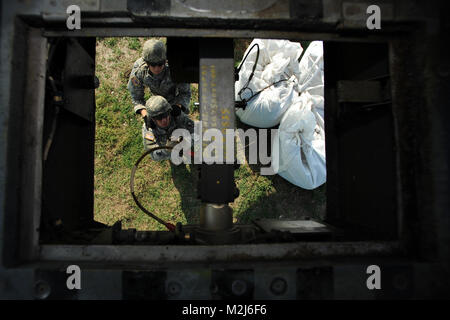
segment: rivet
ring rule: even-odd
[[[282,295],[286,292],[287,288],[287,282],[282,278],[276,277],[272,282],[270,288],[271,292],[276,295]]]

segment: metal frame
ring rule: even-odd
[[[91,269],[113,270],[124,266],[143,263],[142,268],[151,270],[163,265],[165,270],[175,270],[175,264],[182,262],[200,266],[218,264],[223,268],[252,262],[251,266],[268,266],[282,259],[291,271],[308,262],[313,266],[334,265],[335,284],[348,278],[356,266],[367,264],[365,257],[380,261],[389,257],[399,260],[388,263],[413,266],[416,272],[413,280],[432,291],[431,284],[420,281],[420,274],[426,275],[426,279],[435,279],[436,274],[448,275],[450,255],[448,245],[450,237],[448,229],[448,179],[438,175],[449,173],[444,169],[449,153],[438,149],[448,144],[444,137],[449,125],[440,123],[439,114],[442,110],[445,92],[438,85],[438,77],[448,81],[448,74],[436,74],[435,66],[423,65],[411,58],[400,62],[411,43],[417,44],[412,53],[418,55],[426,52],[427,45],[435,45],[431,54],[439,61],[449,61],[438,54],[437,40],[426,37],[428,33],[435,34],[432,16],[407,18],[404,2],[385,1],[388,5],[397,6],[399,17],[389,20],[386,30],[376,35],[361,32],[361,21],[344,14],[341,0],[338,5],[326,0],[316,2],[322,5],[324,16],[314,16],[297,29],[306,31],[288,31],[278,21],[265,20],[266,30],[215,27],[214,22],[211,29],[200,27],[204,20],[200,19],[191,27],[155,26],[150,28],[140,27],[144,20],[138,22],[122,16],[127,11],[123,1],[114,1],[113,9],[105,11],[105,1],[95,1],[99,9],[90,10],[100,16],[106,12],[117,17],[102,19],[99,27],[88,26],[79,31],[68,31],[58,27],[53,27],[53,23],[63,21],[60,16],[53,19],[51,13],[40,16],[43,11],[39,3],[29,7],[19,4],[12,5],[11,12],[3,9],[2,18],[2,88],[0,120],[3,125],[0,137],[0,165],[1,247],[0,285],[11,275],[21,275],[24,282],[40,278],[29,273],[42,268],[56,269],[69,263],[89,263]],[[390,46],[391,73],[393,77],[393,110],[397,148],[397,172],[399,241],[385,242],[318,242],[260,245],[216,246],[105,246],[38,245],[38,228],[40,213],[42,131],[45,78],[46,37],[107,36],[150,36],[231,37],[242,38],[251,37],[316,40],[377,42],[389,40]],[[440,142],[430,146],[433,155],[408,159],[422,143],[428,141],[436,133]],[[427,119],[420,118],[418,109],[406,110],[412,98],[426,103],[431,113]],[[410,190],[419,191],[415,183],[435,188],[433,195],[422,195],[420,200],[411,199]],[[423,139],[406,131],[412,128],[423,128],[428,119],[440,125],[425,129]],[[36,297],[22,281],[15,280],[13,288],[28,288],[14,293],[18,296]],[[411,90],[419,87],[426,76],[431,77],[431,83],[424,88],[425,93],[413,92],[410,98],[405,98]],[[407,68],[419,73],[419,79],[413,79],[405,84]],[[418,228],[407,214],[412,210],[424,225]],[[431,164],[432,179],[419,171]],[[419,296],[434,296],[435,292],[415,292]],[[348,258],[354,261],[341,266],[339,260]],[[429,260],[425,265],[417,263],[416,257]],[[440,91],[440,98],[424,96]],[[27,74],[26,82],[15,71]],[[96,18],[88,18],[88,24],[95,24]],[[439,103],[439,108],[431,110],[432,103]],[[418,171],[417,175],[409,176],[410,169]],[[341,285],[341,296],[345,296],[345,285]],[[23,96],[15,88],[25,88]],[[240,21],[233,20],[231,24],[238,27]],[[25,57],[26,65],[17,65]],[[431,217],[426,217],[427,209],[431,210]],[[314,33],[314,26],[323,31]],[[417,140],[407,143],[410,136]],[[434,204],[431,199],[434,196],[438,198]],[[105,278],[96,280],[104,284]],[[16,120],[24,118],[21,124]],[[5,221],[12,222],[7,227]],[[431,230],[432,234],[424,234]],[[413,31],[419,25],[419,30]]]
[[[27,47],[34,50],[28,50],[27,71],[23,121],[23,153],[24,155],[22,167],[22,183],[23,197],[21,201],[20,231],[20,249],[21,259],[26,261],[38,258],[39,242],[39,230],[41,205],[42,175],[43,125],[44,121],[43,117],[45,90],[46,60],[47,56],[46,48],[47,40],[41,36],[39,29],[31,29],[28,36]]]
[[[103,246],[92,245],[88,246],[66,245],[38,245],[36,240],[33,244],[35,249],[39,249],[39,255],[33,257],[43,261],[69,261],[73,262],[90,261],[104,261],[122,263],[126,261],[157,262],[161,260],[174,262],[185,261],[202,261],[207,253],[212,261],[231,260],[223,257],[245,257],[251,260],[271,257],[275,260],[288,258],[301,259],[347,256],[351,253],[355,257],[378,255],[387,256],[395,256],[405,250],[401,239],[396,241],[349,242],[345,243],[335,242],[317,242],[289,244],[267,245],[263,244],[251,246],[246,245],[224,246],[194,246],[190,247],[164,246]],[[105,29],[90,29],[82,33],[99,36],[105,34]],[[44,30],[42,33],[43,37],[59,35],[73,36],[68,32],[48,32]],[[169,29],[162,29],[152,32],[152,35],[167,36],[161,32]],[[139,36],[147,35],[144,29],[133,33]],[[198,36],[194,30],[190,30],[190,36]],[[235,33],[229,32],[227,37],[233,37]],[[39,220],[39,213],[36,212],[34,218]],[[315,35],[310,33],[309,37],[316,40]],[[123,35],[122,32],[117,31],[112,33]],[[269,34],[265,34],[262,38],[268,38]],[[367,42],[366,39],[358,39],[362,42]],[[40,117],[37,112],[33,117]],[[37,150],[42,147],[36,145]],[[172,30],[174,35],[178,32]],[[381,41],[377,38],[374,42]],[[277,38],[283,38],[278,34]],[[212,31],[211,36],[215,35]]]
[[[249,261],[256,261],[263,259],[271,261],[313,259],[332,257],[349,257],[360,258],[366,256],[376,257],[391,256],[401,256],[405,254],[400,244],[395,241],[390,242],[374,241],[372,242],[316,242],[238,245],[222,245],[170,246],[140,246],[124,245],[120,246],[110,245],[90,245],[86,246],[76,245],[44,245],[40,246],[39,260],[46,261],[54,261],[113,262],[122,263],[127,261],[156,263],[161,262],[169,263],[174,262],[192,262],[213,261],[218,262]]]

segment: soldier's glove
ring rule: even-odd
[[[182,111],[183,112],[187,114],[187,109],[183,105],[179,105],[175,104],[173,105],[172,106],[172,112],[174,112],[174,115],[175,117],[180,115]]]
[[[172,105],[172,108],[171,113],[172,117],[176,118],[177,117],[181,114],[182,110],[178,105]]]
[[[148,122],[148,118],[147,115],[143,117],[145,125],[147,130],[149,130]]]
[[[148,128],[155,129],[156,125],[152,119],[146,115],[147,116],[143,117],[147,131],[150,129]]]

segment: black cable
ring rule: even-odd
[[[255,70],[259,60],[259,56],[260,50],[259,46],[256,42],[249,50],[241,62],[238,68],[237,69],[237,73],[239,73],[247,57],[252,50],[256,45],[257,49],[257,54],[254,65],[253,66],[252,71],[246,84],[239,90],[238,94],[240,99],[241,99],[242,103],[238,104],[237,103],[237,107],[245,108],[248,102],[265,90],[272,86],[284,81],[286,81],[289,79],[282,79],[271,84],[262,89],[255,93],[254,94],[252,89],[248,87],[249,84],[254,75]],[[251,94],[250,98],[246,99],[242,99],[242,94],[246,89],[250,90]]]
[[[48,155],[49,151],[51,147],[56,130],[59,115],[60,111],[60,106],[63,106],[62,92],[59,92],[56,84],[56,80],[52,76],[50,72],[50,65],[52,64],[55,52],[57,47],[61,42],[61,38],[58,38],[55,42],[51,44],[48,53],[48,57],[46,66],[47,74],[50,75],[46,78],[49,80],[52,91],[53,89],[52,96],[52,103],[55,108],[55,112],[52,120],[52,124],[50,133],[45,145],[43,156],[43,161],[46,162]]]
[[[52,121],[51,130],[49,136],[46,141],[43,156],[43,161],[46,162],[48,155],[50,149],[53,142],[54,137],[56,130],[59,115],[60,111],[60,107],[63,103],[61,93],[59,93],[56,86],[55,81],[52,76],[49,76],[48,79],[49,81],[53,91],[52,96],[52,104],[53,104],[55,108],[55,112]]]
[[[130,188],[132,196],[137,206],[145,213],[149,216],[157,221],[162,224],[171,231],[174,232],[175,230],[175,225],[174,225],[163,220],[152,213],[145,208],[138,200],[134,192],[134,181],[135,173],[140,162],[150,153],[154,151],[162,149],[166,149],[170,150],[174,148],[173,147],[165,146],[159,146],[150,149],[143,153],[139,159],[138,159],[133,168],[131,173],[130,184]]]
[[[257,54],[254,65],[253,66],[252,71],[246,84],[242,87],[238,93],[239,96],[242,101],[249,101],[244,99],[243,99],[241,95],[244,90],[247,89],[251,90],[253,94],[253,92],[248,86],[250,82],[254,75],[255,70],[259,60],[260,49],[258,44],[256,42],[249,50],[241,62],[241,63],[237,69],[237,73],[239,73],[246,59],[252,50],[256,45],[257,49]]]
[[[288,81],[290,79],[282,79],[280,80],[275,82],[258,91],[245,101],[247,102],[251,100],[256,96],[260,94],[262,92],[270,87],[275,85],[284,81]]]

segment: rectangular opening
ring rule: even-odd
[[[48,75],[54,79],[47,82],[44,134],[44,167],[40,243],[48,244],[176,244],[171,237],[166,238],[166,228],[140,211],[131,197],[129,186],[131,169],[143,151],[141,118],[134,114],[130,94],[127,88],[133,63],[141,56],[143,43],[150,38],[122,37],[106,38],[50,38]],[[394,134],[390,93],[390,76],[387,44],[324,42],[323,47],[326,152],[327,156],[327,182],[314,190],[307,190],[294,185],[279,175],[260,175],[261,163],[248,165],[249,140],[240,141],[244,147],[245,161],[233,174],[240,194],[231,206],[235,223],[249,226],[247,231],[269,233],[272,229],[296,236],[287,238],[273,237],[266,243],[325,240],[329,241],[398,240],[395,181]],[[193,165],[173,166],[168,161],[156,162],[148,158],[142,162],[135,179],[135,187],[141,203],[150,211],[167,221],[191,225],[199,225],[201,202],[197,197],[198,172]],[[189,118],[199,120],[199,88],[197,83],[190,83],[191,97],[189,104]],[[180,64],[176,58],[183,54],[182,49],[168,63],[179,69],[172,72],[185,78],[196,72],[195,63]],[[237,68],[253,39],[234,39],[234,63]],[[302,46],[300,62],[311,41],[290,41]],[[245,130],[255,128],[236,117],[236,127]],[[331,231],[325,238],[320,236],[324,228]],[[145,90],[145,101],[151,96],[150,90]],[[305,237],[298,237],[297,230],[303,230]],[[100,84],[93,94],[96,83],[95,74]],[[271,82],[267,91],[275,88]],[[266,143],[270,146],[270,131]],[[278,124],[267,128],[279,128]],[[194,53],[188,59],[195,59]],[[63,103],[57,99],[63,96]]]
[[[381,4],[381,29],[371,29],[366,23],[368,9],[362,4],[330,5],[330,1],[300,4],[294,1],[266,1],[261,5],[250,2],[232,9],[215,2],[213,10],[198,10],[186,2],[173,1],[162,7],[156,1],[80,2],[82,29],[68,30],[66,3],[46,2],[42,4],[26,2],[3,6],[2,33],[2,151],[3,185],[1,247],[2,277],[6,285],[2,293],[6,297],[84,299],[93,298],[223,299],[244,297],[262,299],[435,297],[442,297],[447,279],[446,187],[442,174],[447,156],[441,147],[446,130],[443,111],[442,79],[446,77],[442,40],[445,26],[438,18],[440,11],[419,5],[406,8],[395,3]],[[210,199],[233,197],[233,188],[221,187],[226,192],[218,193],[224,180],[235,174],[241,193],[233,205],[240,218],[244,240],[219,243],[184,241],[197,230],[194,223],[174,231],[133,229],[134,217],[118,216],[124,222],[119,229],[114,216],[106,227],[97,221],[97,182],[106,186],[106,202],[123,188],[129,201],[125,206],[136,207],[129,197],[127,184],[105,173],[99,180],[97,169],[116,172],[127,150],[130,160],[135,156],[129,145],[142,150],[139,126],[129,135],[113,136],[121,123],[125,128],[131,121],[139,125],[140,118],[124,110],[130,107],[130,99],[119,96],[127,77],[105,63],[104,78],[109,77],[110,88],[103,96],[95,94],[106,81],[95,77],[99,66],[98,37],[109,37],[110,64],[130,63],[124,58],[138,45],[135,37],[161,37],[168,37],[170,67],[188,83],[195,83],[203,67],[208,86],[198,85],[200,109],[214,99],[212,82],[217,85],[216,98],[225,100],[234,83],[232,73],[222,72],[221,68],[232,70],[235,63],[230,44],[236,38],[288,39],[293,42],[322,39],[324,43],[324,115],[327,157],[324,220],[282,220],[277,212],[280,208],[292,216],[311,209],[295,202],[301,198],[296,192],[283,194],[273,181],[279,176],[262,176],[259,165],[242,166],[235,172],[228,167],[203,167],[201,195]],[[368,265],[380,267],[383,277],[383,291],[367,290]],[[79,266],[82,271],[82,291],[68,290],[66,266]],[[113,147],[102,166],[96,166],[100,142]],[[141,192],[150,183],[143,168],[136,190]],[[263,216],[259,222],[253,223],[245,217],[246,213]],[[191,218],[205,218],[206,214],[197,208]],[[171,167],[161,181],[173,182]],[[195,181],[187,191],[197,195]],[[220,207],[208,206],[208,212],[219,212]],[[255,185],[260,197],[251,198]],[[120,203],[109,206],[121,213]],[[322,221],[328,227],[320,235]],[[310,197],[306,205],[312,207],[314,198]],[[123,173],[124,182],[131,172]],[[308,227],[317,233],[305,232]]]

